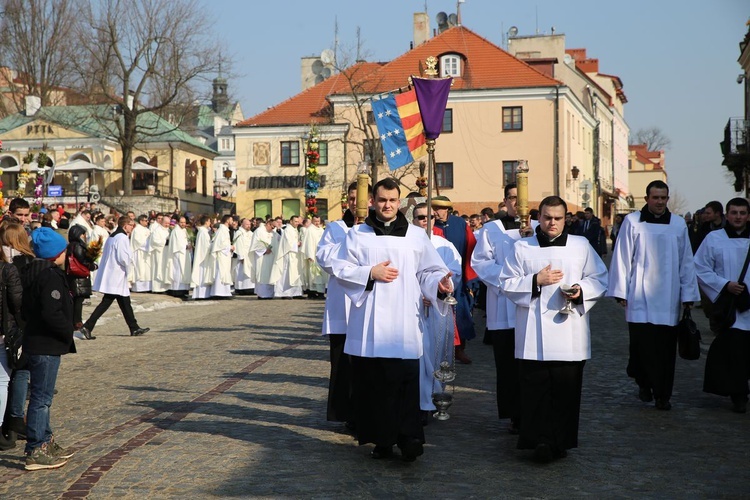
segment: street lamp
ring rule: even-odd
[[[76,214],[78,211],[78,186],[79,176],[76,172],[73,175],[75,198],[75,206]]]

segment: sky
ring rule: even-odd
[[[626,93],[625,118],[631,130],[658,126],[672,142],[664,160],[672,195],[684,198],[686,207],[694,210],[715,199],[723,203],[735,195],[724,166],[719,144],[728,118],[743,116],[743,86],[735,83],[739,73],[739,43],[747,31],[746,23],[750,17],[750,2],[743,0],[634,0],[606,2],[588,0],[540,1],[465,0],[461,5],[462,25],[501,47],[509,27],[517,26],[519,36],[554,32],[566,35],[566,48],[586,48],[588,57],[599,59],[599,72],[620,76]],[[374,1],[346,0],[278,0],[265,2],[242,0],[205,0],[218,39],[222,39],[234,67],[229,77],[229,94],[240,101],[246,119],[300,92],[300,57],[319,55],[323,50],[333,48],[336,23],[340,50],[354,53],[359,28],[361,53],[369,61],[389,61],[407,51],[412,38],[413,13],[427,11],[434,29],[437,12],[456,13],[456,0],[386,0]]]

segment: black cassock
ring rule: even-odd
[[[748,379],[750,375],[750,332],[737,329],[730,329],[718,334],[712,343],[707,355],[704,378],[704,392],[725,396],[748,394]]]

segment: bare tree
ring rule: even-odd
[[[10,102],[5,102],[7,112],[11,113],[20,111],[25,95],[36,95],[40,97],[42,106],[47,106],[65,103],[61,92],[75,86],[77,79],[70,62],[78,59],[81,55],[82,45],[71,39],[71,35],[80,31],[78,27],[81,23],[81,0],[3,0],[0,6],[2,10],[2,21],[0,25],[0,52],[3,64],[10,68],[8,72],[8,90],[11,95]],[[13,79],[12,71],[17,72],[17,77]]]
[[[670,212],[677,214],[682,214],[687,211],[691,210],[688,199],[680,193],[674,191],[669,193],[669,197],[668,206]]]
[[[89,39],[93,33],[94,42],[86,45],[86,57],[79,61],[78,71],[90,94],[111,105],[108,109],[116,111],[103,113],[97,119],[107,122],[121,148],[123,157],[123,188],[126,195],[132,194],[131,174],[133,149],[144,138],[155,131],[156,122],[138,118],[147,113],[161,114],[166,110],[187,110],[200,94],[200,90],[219,69],[221,51],[220,44],[216,41],[204,6],[198,4],[196,0],[100,0],[99,4],[90,6],[84,17],[91,22],[80,35],[81,39]]]
[[[668,150],[671,146],[671,140],[659,127],[652,127],[639,129],[630,137],[629,144],[633,145],[640,144],[645,144],[650,152],[651,151]]]

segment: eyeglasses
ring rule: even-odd
[[[428,216],[426,215],[419,215],[415,217],[417,218],[415,219],[422,221],[422,220],[426,220]],[[433,219],[436,217],[433,215],[432,214],[431,219]]]

